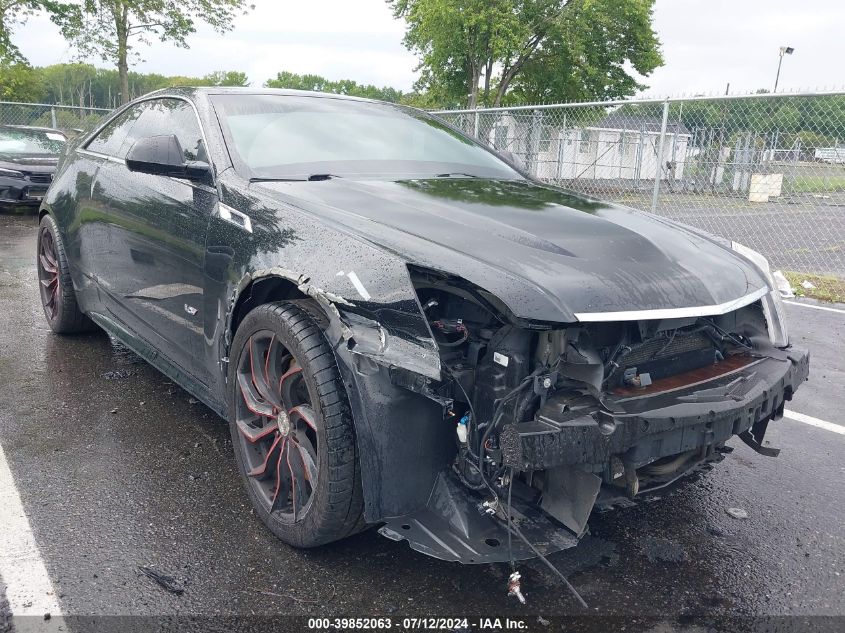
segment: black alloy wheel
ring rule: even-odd
[[[353,425],[347,397],[332,351],[313,317],[294,302],[279,302],[260,306],[249,313],[238,328],[231,349],[238,352],[230,364],[231,413],[230,425],[237,463],[253,506],[264,523],[282,540],[298,547],[310,547],[341,539],[365,527],[362,518],[363,501]]]
[[[79,309],[69,270],[65,249],[55,221],[50,215],[45,215],[40,223],[37,241],[37,255],[36,262],[41,302],[48,325],[56,333],[66,334],[90,331],[96,329],[94,323]]]
[[[60,282],[59,267],[54,238],[52,232],[43,226],[39,232],[38,251],[38,274],[40,286],[41,301],[48,321],[54,321],[59,312],[60,292]]]
[[[308,509],[318,479],[317,464],[317,448],[318,444],[316,416],[300,365],[271,331],[263,330],[252,334],[246,342],[246,351],[240,355],[237,379],[240,396],[237,401],[236,422],[241,437],[247,471],[257,493],[268,511],[276,513],[285,521],[293,522]]]

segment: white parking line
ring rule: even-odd
[[[801,307],[833,312],[845,314],[845,310],[823,306],[792,301],[785,300],[784,303]]]
[[[41,618],[48,613],[54,618],[61,614],[54,588],[45,568],[23,507],[3,450],[0,445],[0,527],[0,575],[6,586],[6,596],[13,616],[37,616]]]
[[[845,435],[845,426],[836,424],[822,420],[803,414],[785,409],[784,413],[784,417],[806,424],[840,434]]]

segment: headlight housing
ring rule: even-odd
[[[771,344],[775,347],[781,348],[789,346],[788,333],[782,299],[767,259],[759,253],[737,242],[731,242],[732,250],[747,259],[761,271],[767,280],[770,290],[761,300],[764,316],[766,320]]]
[[[25,177],[23,173],[19,171],[2,168],[0,168],[0,177],[5,177],[9,178],[22,179]]]

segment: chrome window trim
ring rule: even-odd
[[[679,308],[608,312],[594,312],[574,313],[575,318],[580,322],[605,322],[624,321],[657,320],[696,317],[722,315],[748,305],[760,299],[769,292],[769,287],[764,287],[737,299],[714,305]]]
[[[125,160],[114,156],[95,151],[82,148],[77,148],[76,153],[97,158],[103,159],[113,163],[120,164],[125,166]]]

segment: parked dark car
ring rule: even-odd
[[[65,334],[99,326],[200,399],[230,423],[236,461],[257,514],[281,540],[300,547],[318,546],[379,523],[381,534],[441,559],[473,563],[522,559],[576,545],[593,508],[629,504],[721,460],[735,434],[764,456],[778,452],[762,443],[767,429],[808,374],[808,353],[789,344],[781,303],[766,259],[747,248],[646,213],[582,196],[537,181],[498,154],[428,114],[404,107],[348,97],[291,91],[205,88],[155,92],[116,111],[95,131],[72,142],[41,208],[37,263],[44,311],[52,330]]]
[[[63,132],[52,128],[10,125],[0,125],[0,207],[25,206],[39,206],[54,176],[59,155],[63,150],[68,138]]]

